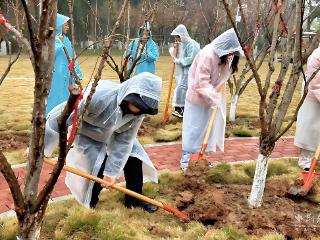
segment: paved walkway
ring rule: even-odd
[[[258,145],[258,139],[254,138],[244,139],[239,138],[235,139],[227,139],[225,142],[225,152],[218,152],[210,154],[208,158],[210,162],[233,162],[249,160],[253,160],[257,158],[259,150]],[[169,170],[174,171],[179,170],[179,162],[181,155],[181,144],[177,143],[172,143],[168,144],[163,144],[147,145],[145,148],[155,166],[159,171],[164,170]],[[300,151],[293,145],[293,138],[284,138],[279,140],[270,158],[297,157]],[[9,188],[2,175],[0,173],[0,213],[2,213],[13,209],[13,204]],[[65,172],[63,171],[56,185],[52,195],[52,198],[63,196],[70,194],[69,189],[64,185]],[[52,166],[45,164],[41,174],[40,186],[43,186],[52,169]],[[14,170],[20,184],[23,184],[24,172],[24,168],[21,167]]]

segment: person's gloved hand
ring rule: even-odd
[[[177,58],[173,57],[173,62],[176,64],[180,64],[181,62],[181,60]]]
[[[103,180],[107,182],[107,184],[101,184],[102,188],[103,187],[109,188],[116,183],[116,179],[108,176],[104,176]]]
[[[63,43],[64,42],[64,38],[62,34],[61,34],[59,35],[58,36],[59,40]]]

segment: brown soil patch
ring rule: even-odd
[[[157,128],[153,126],[149,123],[147,122],[143,122],[140,128],[139,127],[138,136],[153,136],[155,131],[156,131]]]
[[[272,231],[276,231],[286,236],[286,239],[310,239],[315,236],[319,236],[320,224],[319,205],[303,199],[295,199],[289,198],[287,192],[290,186],[288,181],[271,180],[267,182],[264,198],[263,206],[257,209],[250,209],[247,204],[247,198],[252,187],[248,185],[234,185],[210,184],[206,182],[207,170],[207,162],[204,160],[191,164],[190,168],[185,175],[186,181],[177,187],[177,192],[180,192],[176,199],[177,207],[187,213],[192,219],[200,221],[212,228],[221,228],[230,225],[243,230],[248,234],[262,235]]]
[[[17,150],[15,149],[27,148],[27,147],[29,143],[29,136],[12,135],[8,134],[0,134],[0,150],[4,151]]]

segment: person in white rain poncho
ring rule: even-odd
[[[175,36],[176,40],[179,44],[178,51],[178,55],[173,57],[173,49],[168,49],[176,65],[176,72],[175,76],[176,80],[176,87],[174,93],[173,100],[173,104],[175,111],[171,114],[182,119],[184,110],[186,94],[188,86],[188,72],[191,65],[195,57],[200,50],[200,44],[194,40],[190,37],[186,28],[184,25],[180,24],[172,31],[171,35]]]
[[[102,178],[102,177],[112,185],[121,174],[123,170],[126,181],[127,188],[142,194],[143,176],[154,182],[158,182],[157,172],[145,151],[136,139],[136,135],[145,115],[152,115],[157,114],[162,84],[162,79],[150,73],[142,73],[120,84],[110,81],[100,81],[95,93],[89,106],[84,115],[83,120],[75,137],[74,143],[67,156],[66,160],[66,164],[77,169]],[[78,202],[87,207],[94,208],[98,201],[98,195],[103,188],[98,184],[73,174],[67,173],[66,180],[66,184]],[[58,142],[59,135],[58,130],[57,121],[66,103],[66,102],[59,105],[50,112],[46,125],[45,138],[45,155],[50,157]],[[125,205],[128,207],[141,207],[150,212],[157,210],[156,206],[135,199],[129,196],[125,196]],[[81,110],[91,88],[88,88],[84,94],[84,99],[80,104],[80,110]],[[73,115],[67,120],[69,125],[72,123]]]
[[[310,82],[308,86],[308,92],[306,98],[299,111],[297,118],[296,131],[295,135],[294,144],[300,148],[301,150],[298,163],[299,166],[306,171],[310,171],[311,160],[315,153],[317,148],[320,143],[320,73],[318,72]],[[308,80],[320,67],[320,47],[317,47],[309,57],[307,62],[307,66],[306,75]]]
[[[213,108],[218,108],[212,131],[208,143],[207,151],[215,151],[217,145],[223,152],[224,148],[224,140],[226,120],[226,105],[225,90],[220,92],[221,87],[224,87],[229,77],[237,70],[240,54],[242,50],[235,33],[232,28],[223,33],[206,46],[199,52],[190,68],[188,84],[188,89],[186,99],[185,111],[183,121],[182,146],[182,158],[180,164],[182,171],[187,169],[190,157],[190,153],[195,153],[199,152],[204,139],[208,124]]]

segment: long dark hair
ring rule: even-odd
[[[233,73],[234,73],[238,71],[238,66],[240,58],[238,55],[234,55],[231,65],[232,74]],[[224,55],[220,57],[220,61],[219,65],[226,65],[227,63],[227,61],[228,55]]]

